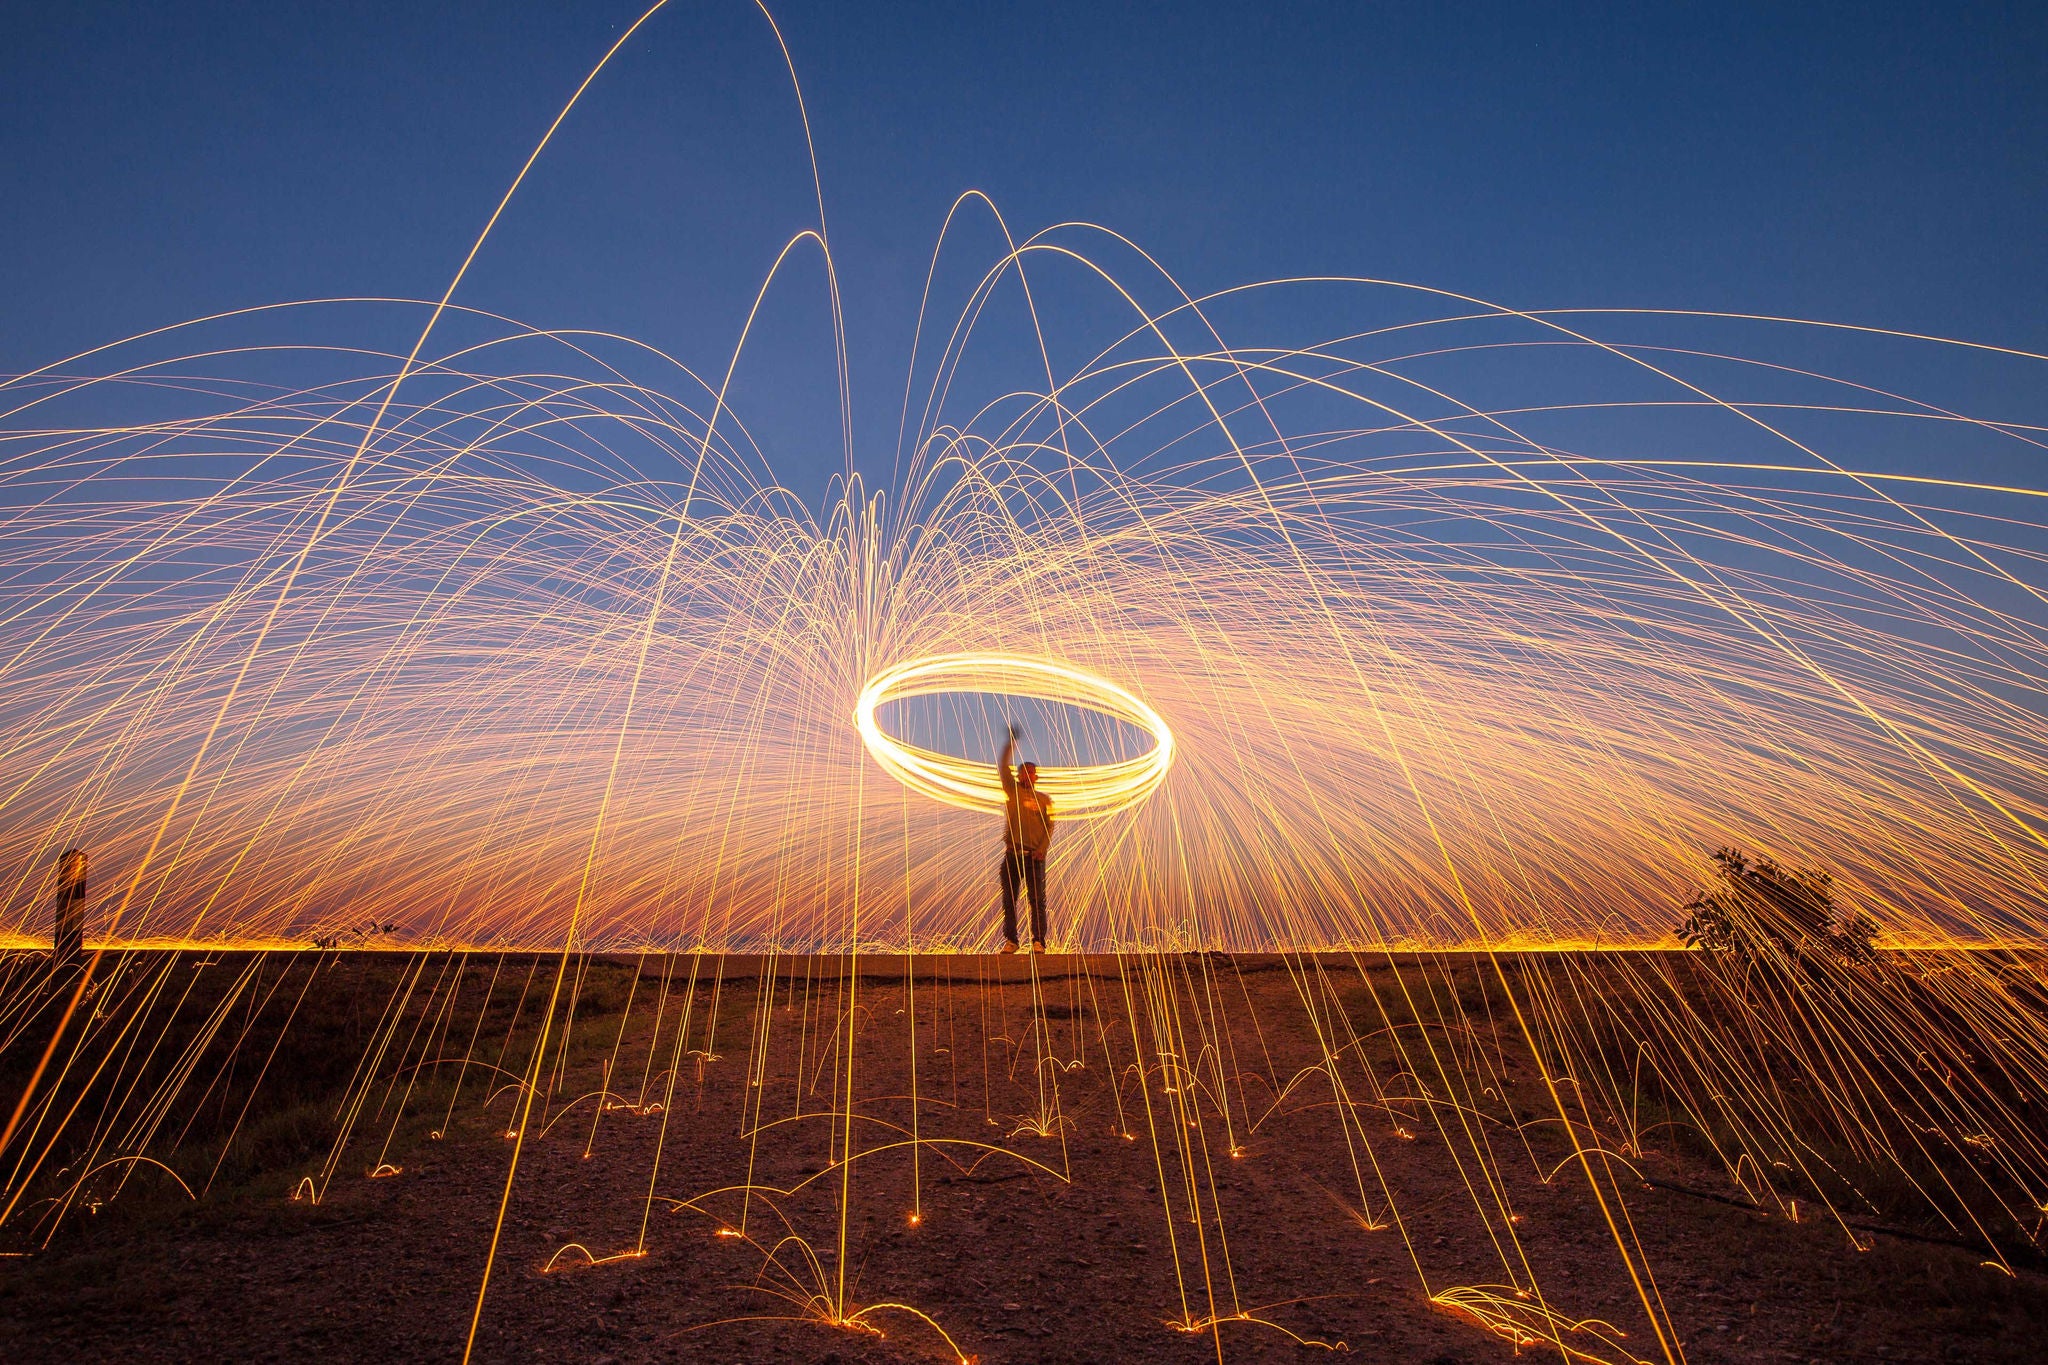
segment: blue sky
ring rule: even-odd
[[[2048,351],[2048,16],[2028,5],[1496,6],[1354,4],[840,4],[790,0],[775,7],[808,97],[848,306],[860,460],[888,462],[923,269],[943,213],[962,188],[986,189],[1020,227],[1087,218],[1129,233],[1196,289],[1298,273],[1360,274],[1426,283],[1529,307],[1572,305],[1750,310],[1887,326]],[[143,328],[238,305],[345,293],[436,295],[554,110],[638,6],[510,2],[490,5],[9,5],[0,42],[0,370],[17,371]],[[514,205],[459,298],[546,325],[614,328],[710,366],[722,359],[774,250],[812,217],[807,165],[779,54],[749,3],[678,3],[645,28],[578,109]],[[749,415],[788,449],[838,445],[821,369],[822,294],[807,264],[772,308],[750,391],[779,409]]]

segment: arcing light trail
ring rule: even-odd
[[[871,678],[924,658],[997,653],[1048,659],[1121,686],[1172,725],[1145,774],[1154,796],[1063,838],[1057,866],[1068,946],[1526,945],[1667,942],[1671,916],[1715,845],[1747,841],[1831,870],[1898,944],[2028,937],[2044,890],[2042,527],[2007,478],[1817,466],[1757,430],[1760,420],[1957,469],[2039,449],[2033,426],[1975,421],[1771,365],[1713,363],[1772,396],[1659,394],[1671,348],[1570,343],[1518,315],[1408,320],[1333,344],[1159,353],[1156,334],[1194,312],[1172,305],[1043,394],[1012,388],[956,421],[927,416],[887,494],[852,479],[817,513],[775,482],[738,413],[707,429],[715,392],[673,395],[633,369],[687,370],[614,338],[529,331],[454,308],[450,351],[422,359],[342,488],[388,370],[355,348],[222,345],[214,331],[397,307],[339,304],[216,321],[120,355],[8,386],[1,813],[6,931],[31,937],[58,851],[85,845],[108,877],[130,876],[171,817],[117,932],[123,942],[299,943],[365,914],[400,920],[412,945],[534,946],[561,941],[617,740],[618,765],[578,947],[836,947],[839,927],[814,890],[859,871],[875,941],[928,948],[981,944],[989,924],[974,814],[840,795],[877,741],[850,721]],[[1479,363],[1483,388],[1571,382],[1617,392],[1588,403],[1456,404],[1418,373]],[[938,398],[967,388],[973,352],[963,331],[931,381]],[[986,760],[983,737],[935,767],[957,791]],[[1021,245],[1004,270],[1069,261]]]
[[[1,1225],[48,1235],[108,1174],[176,1168],[182,1098],[274,1008],[290,1021],[321,968],[299,948],[364,923],[392,923],[404,957],[306,1198],[321,1199],[361,1145],[368,1174],[403,1181],[392,1149],[422,1074],[455,1068],[434,1141],[480,1084],[515,1151],[652,1130],[633,1239],[553,1248],[548,1267],[652,1256],[656,1208],[693,1211],[765,1255],[762,1276],[807,1319],[854,1331],[896,1312],[944,1331],[944,1304],[854,1300],[848,1225],[867,1170],[905,1159],[915,1228],[932,1153],[1085,1181],[1067,1142],[1080,1114],[1150,1160],[1185,1332],[1267,1322],[1239,1293],[1218,1169],[1270,1124],[1321,1122],[1348,1220],[1402,1237],[1427,1301],[1564,1358],[1684,1357],[1621,1192],[1658,1129],[1693,1131],[1758,1208],[1791,1214],[1817,1198],[1848,1230],[1859,1196],[1837,1158],[1896,1173],[1949,1225],[1997,1250],[2048,1206],[2048,1145],[2032,1123],[2048,1069],[2037,965],[1968,949],[2040,942],[2048,880],[2048,526],[2024,477],[2048,427],[2027,412],[1980,419],[1877,380],[1904,366],[2036,375],[2042,358],[1834,327],[1873,373],[1833,378],[1801,360],[1810,324],[1692,314],[1531,314],[1371,280],[1284,281],[1195,299],[1115,233],[1071,223],[1004,245],[939,309],[972,195],[942,231],[906,389],[903,449],[879,485],[849,468],[820,501],[783,485],[734,397],[755,319],[704,374],[626,337],[526,325],[451,301],[341,300],[231,313],[144,335],[0,386],[0,933],[38,938],[59,850],[85,846],[123,908],[91,932],[114,960],[79,1022],[45,1047],[31,1025],[51,1003],[20,955],[0,975],[0,1060],[43,1047],[0,1143]],[[1116,957],[987,977],[994,922],[994,735],[933,749],[891,729],[890,706],[943,693],[1058,703],[1145,737],[1138,754],[1039,753],[1063,821],[1053,859],[1055,945]],[[1547,951],[1670,946],[1676,909],[1726,842],[1824,869],[1897,953],[1893,979]],[[1544,1182],[1576,1166],[1641,1308],[1632,1337],[1547,1299],[1505,1170],[1507,1132]],[[1498,1271],[1452,1286],[1408,1233],[1390,1141],[1443,1150]],[[662,1164],[678,1090],[724,1058],[734,1052],[745,1172],[682,1189]],[[856,959],[899,951],[909,1095],[863,1091],[876,1017]],[[578,1071],[579,1003],[594,951],[641,954],[595,1079]],[[960,1117],[959,1009],[969,971],[981,996],[982,1127],[945,1130],[926,1093],[942,1052]],[[1191,948],[1273,953],[1300,1010],[1289,1072],[1242,976]],[[258,951],[210,996],[145,946]],[[1282,297],[1334,321],[1317,335],[1239,339]],[[792,1200],[815,1182],[837,1206],[800,1232]],[[785,1188],[761,1175],[799,1149],[825,1162]],[[828,244],[821,215],[770,260]],[[1000,1111],[1001,1046],[1025,1113]],[[552,951],[550,977],[504,956]]]

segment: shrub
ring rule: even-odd
[[[1876,924],[1866,915],[1847,911],[1835,902],[1831,876],[1822,870],[1785,868],[1769,857],[1755,857],[1733,847],[1714,851],[1715,880],[1681,908],[1688,912],[1678,932],[1689,947],[1730,954],[1744,962],[1779,961],[1792,966],[1817,955],[1842,963],[1874,962]]]

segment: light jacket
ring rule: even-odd
[[[1022,788],[1008,761],[1001,761],[998,765],[1006,800],[1005,841],[1006,851],[1013,854],[1021,852],[1033,858],[1044,859],[1049,848],[1053,821],[1051,798],[1035,787]]]

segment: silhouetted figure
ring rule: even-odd
[[[1045,860],[1049,847],[1053,822],[1051,798],[1036,789],[1037,764],[1026,761],[1013,772],[1011,766],[1021,730],[1013,722],[997,763],[1005,797],[1005,846],[1000,875],[1004,914],[1004,954],[1017,952],[1016,900],[1020,882],[1030,898],[1034,952],[1043,953],[1046,946],[1046,899]]]
[[[83,955],[88,868],[88,856],[82,849],[70,848],[61,855],[53,911],[53,967],[60,969],[78,965]]]

